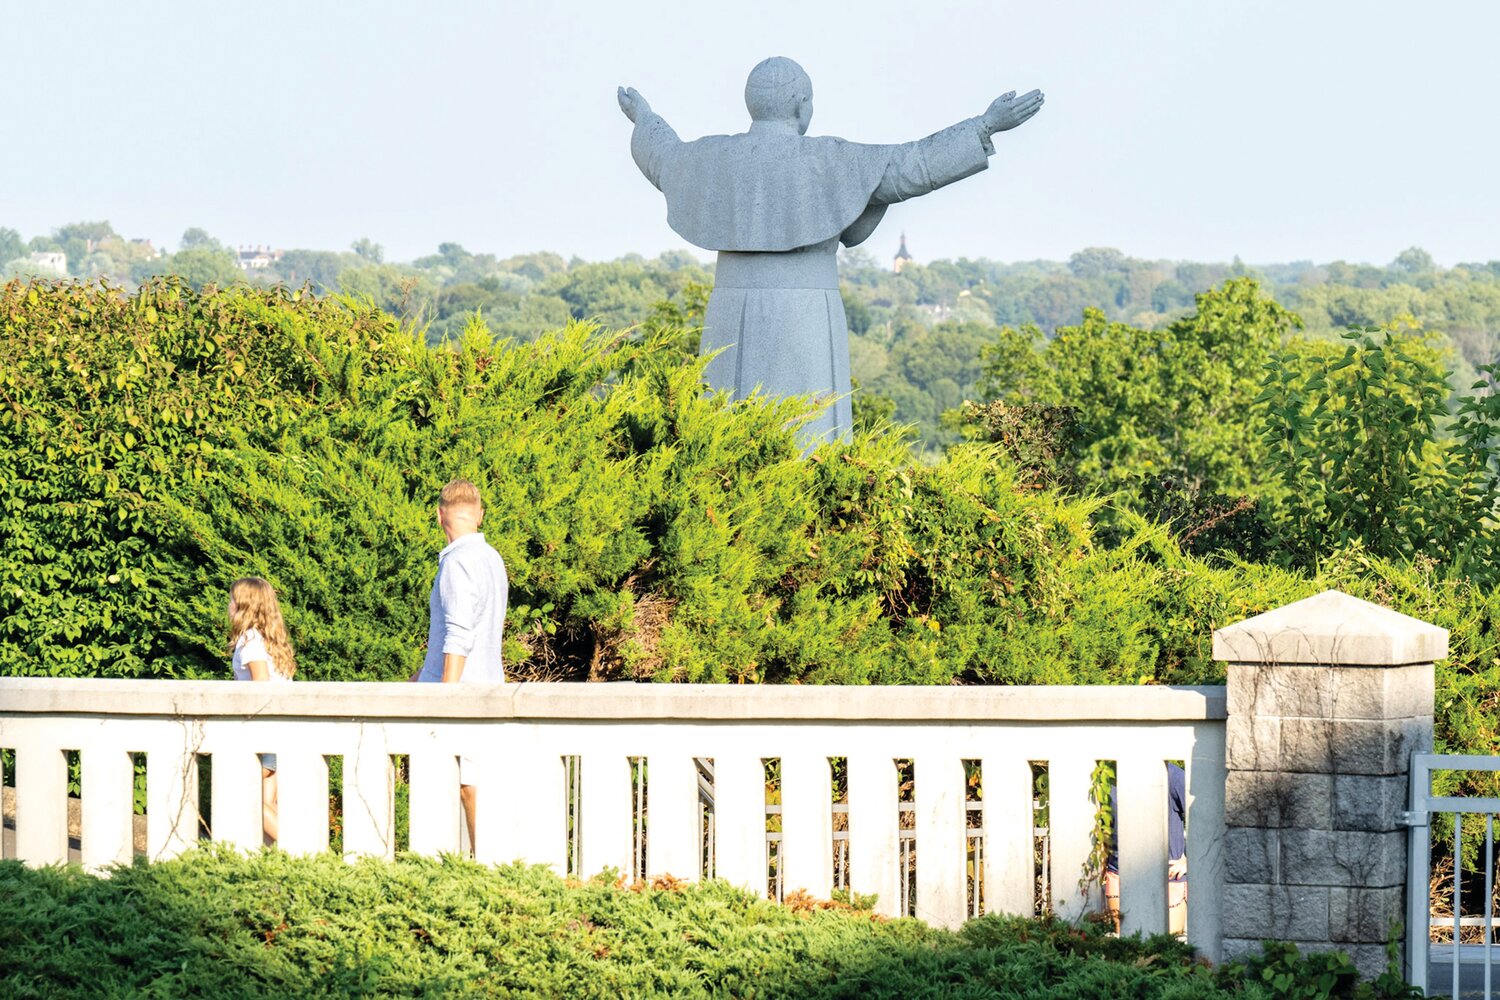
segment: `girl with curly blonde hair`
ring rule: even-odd
[[[242,577],[230,585],[228,607],[228,647],[234,679],[247,681],[290,682],[296,671],[295,656],[288,636],[275,591],[267,581],[258,577]],[[262,807],[264,835],[268,843],[277,841],[279,829],[277,803],[277,762],[275,753],[259,754],[262,770]]]

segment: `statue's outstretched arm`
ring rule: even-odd
[[[982,116],[966,120],[923,139],[891,147],[891,158],[880,183],[870,200],[874,204],[889,204],[925,194],[985,169],[994,150],[991,135],[1017,127],[1039,111],[1043,101],[1042,92],[1034,90],[1018,99],[1014,91],[997,98]]]
[[[620,87],[616,96],[626,117],[634,123],[631,144],[632,155],[642,172],[653,185],[660,189],[660,175],[666,157],[682,144],[676,133],[660,116],[653,112],[645,99],[633,88]]]

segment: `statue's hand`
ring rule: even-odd
[[[636,122],[640,117],[650,113],[650,107],[647,101],[633,88],[619,87],[616,95],[623,112],[632,123]]]
[[[985,127],[990,134],[1015,128],[1034,116],[1040,109],[1044,101],[1044,96],[1040,90],[1033,90],[1018,98],[1014,91],[1000,96],[992,103],[982,117]]]

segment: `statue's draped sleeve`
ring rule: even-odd
[[[871,204],[887,205],[923,195],[986,169],[993,146],[977,119],[969,119],[920,140],[888,147],[888,162],[879,184],[871,196]]]
[[[879,183],[862,213],[840,235],[840,241],[851,248],[869,237],[882,219],[887,205],[922,195],[986,169],[993,145],[978,119],[968,119],[923,139],[885,147],[886,165]]]
[[[729,136],[710,136],[684,143],[659,115],[649,112],[637,117],[630,146],[639,170],[667,197],[669,226],[690,242],[709,251],[781,252],[809,246],[837,237],[849,247],[871,235],[888,205],[924,194],[985,169],[992,148],[978,119],[970,119],[915,142],[890,145],[852,143],[833,137],[812,137],[755,131]]]
[[[638,118],[633,130],[631,144],[632,155],[639,168],[651,183],[660,190],[662,186],[661,177],[667,161],[683,144],[673,129],[655,112],[648,112]]]

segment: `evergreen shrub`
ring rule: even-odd
[[[1122,509],[1112,513],[1109,546],[1094,536],[1102,502],[1041,488],[994,444],[959,444],[932,465],[913,460],[900,433],[877,429],[802,456],[794,432],[808,401],[731,401],[702,391],[700,361],[684,357],[680,333],[665,328],[640,338],[574,325],[525,344],[495,342],[477,320],[457,343],[427,347],[420,332],[359,301],[243,286],[198,292],[176,279],[154,279],[129,295],[102,285],[15,281],[0,288],[0,673],[16,676],[226,677],[222,619],[227,583],[244,573],[267,576],[279,589],[306,680],[402,680],[422,661],[430,580],[443,539],[432,514],[439,487],[454,475],[476,480],[489,504],[484,529],[510,567],[507,667],[515,678],[841,683],[1218,683],[1223,671],[1208,654],[1211,629],[1334,586],[1451,629],[1453,656],[1439,671],[1439,748],[1489,753],[1496,745],[1499,597],[1421,560],[1396,563],[1348,546],[1309,571],[1185,554],[1169,530]]]
[[[1187,1000],[1406,996],[1359,982],[1329,958],[1275,951],[1249,969],[1232,964],[1210,969],[1172,936],[1114,938],[1101,925],[983,916],[954,934],[908,919],[890,921],[838,904],[778,905],[717,881],[691,886],[663,878],[655,887],[618,885],[609,875],[585,883],[565,882],[542,867],[492,867],[450,857],[346,862],[332,854],[298,860],[271,850],[247,856],[213,846],[164,863],[118,868],[102,879],[73,868],[30,869],[14,861],[0,862],[0,901],[9,913],[26,913],[6,932],[0,991],[16,1000],[87,995],[196,997],[325,996],[491,996],[521,998],[709,997],[890,1000],[993,998],[1072,1000],[1083,996]]]

